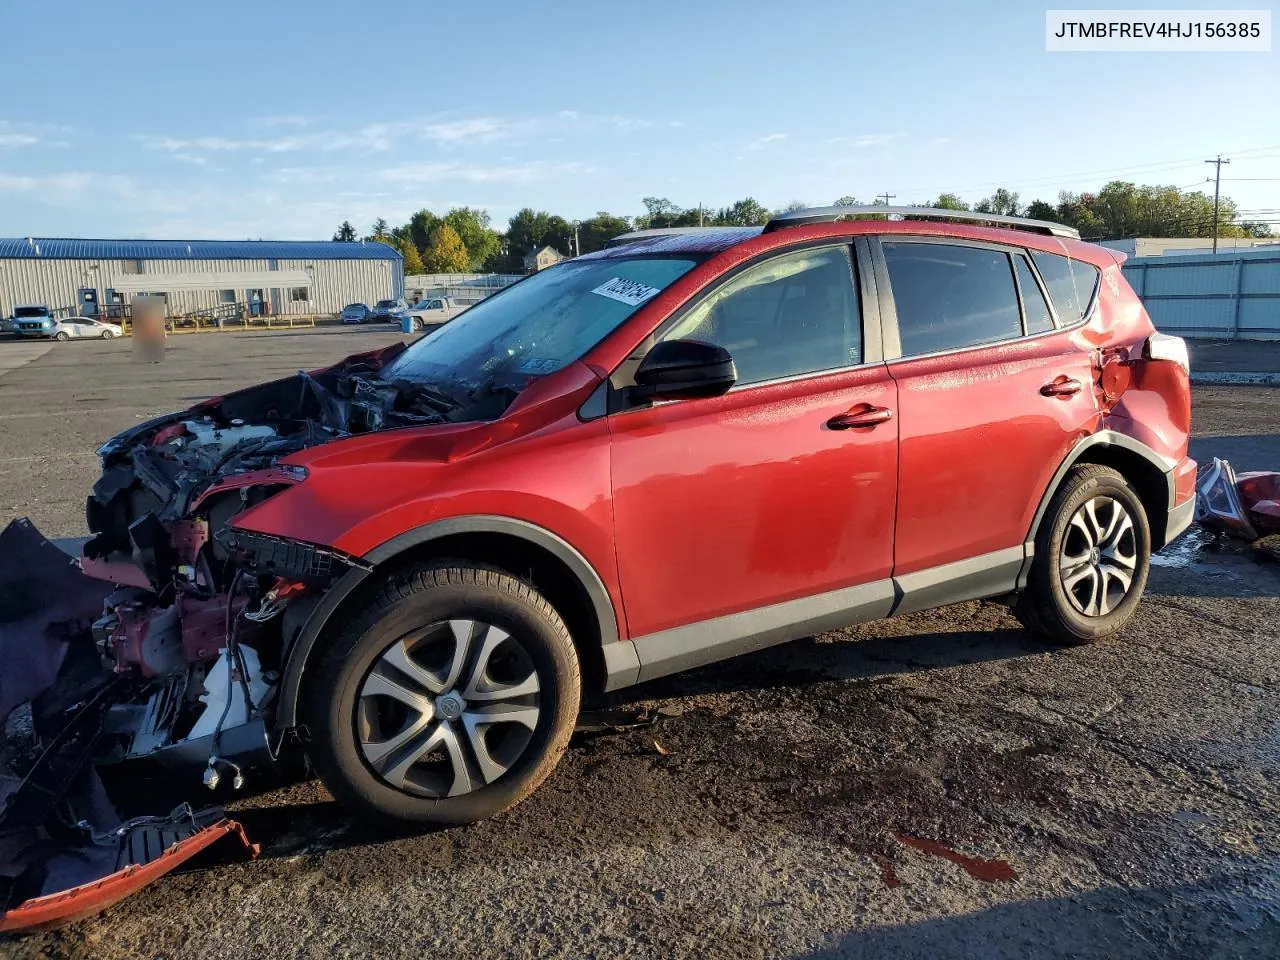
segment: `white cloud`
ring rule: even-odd
[[[770,134],[752,141],[746,145],[745,149],[749,151],[757,151],[764,148],[768,144],[786,139],[789,135],[787,132]]]
[[[503,123],[493,118],[483,117],[472,119],[438,123],[431,123],[424,126],[422,133],[428,139],[444,142],[451,142],[474,139],[489,140],[503,134]]]
[[[86,173],[69,173],[44,176],[17,175],[0,172],[0,191],[20,192],[37,191],[59,194],[79,193],[93,181],[93,175]]]
[[[849,145],[860,148],[866,148],[886,145],[905,136],[905,134],[900,132],[893,133],[867,134],[854,137],[850,136],[840,136],[829,138],[826,143],[834,145]]]
[[[457,180],[473,183],[524,183],[547,180],[573,174],[591,174],[596,169],[578,162],[562,163],[550,163],[543,161],[532,161],[527,163],[484,167],[451,162],[429,162],[403,165],[384,169],[378,172],[378,177],[384,181],[396,183],[424,183]]]
[[[28,133],[10,133],[0,132],[0,149],[7,148],[13,148],[33,145],[40,142],[40,137],[36,135]]]

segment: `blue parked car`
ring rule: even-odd
[[[346,306],[341,313],[341,322],[345,324],[350,323],[362,323],[368,320],[371,312],[365,303],[354,303]]]
[[[49,337],[53,335],[56,323],[53,310],[48,305],[23,305],[15,307],[12,320],[13,332],[25,337]]]

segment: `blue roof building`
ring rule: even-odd
[[[171,317],[223,304],[244,303],[272,315],[337,313],[349,303],[367,303],[404,296],[403,261],[397,249],[378,242],[292,241],[131,240],[21,237],[0,239],[0,315],[9,316],[16,305],[45,304],[63,312],[93,315],[142,293],[163,295]]]

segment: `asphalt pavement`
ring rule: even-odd
[[[1157,558],[1145,603],[1123,638],[1087,648],[1048,648],[1030,638],[999,603],[970,603],[824,635],[626,691],[601,705],[661,714],[652,726],[583,730],[547,786],[509,815],[467,828],[390,838],[350,820],[313,780],[243,798],[233,808],[264,851],[259,862],[218,862],[169,877],[104,914],[60,930],[0,944],[0,955],[28,957],[855,957],[1259,957],[1280,956],[1280,572],[1241,549],[1194,532]],[[396,340],[400,334],[360,329],[174,337],[166,361],[148,368],[131,363],[128,343],[65,344],[0,377],[0,516],[30,515],[50,537],[81,535],[83,498],[98,474],[94,447],[121,428],[198,399]],[[1240,470],[1280,467],[1280,389],[1232,386],[1196,388],[1194,456],[1227,455]]]

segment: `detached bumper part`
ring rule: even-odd
[[[113,863],[110,872],[59,891],[29,898],[0,914],[0,932],[29,931],[52,928],[98,913],[168,873],[219,841],[235,836],[250,857],[257,858],[259,846],[250,842],[239,822],[224,817],[220,810],[207,810],[194,815],[187,809],[178,811],[168,818],[123,825],[114,832],[114,844],[98,843],[95,849],[100,855],[91,859],[100,864]]]
[[[1216,457],[1197,482],[1196,519],[1202,524],[1219,528],[1240,539],[1254,541],[1259,538],[1259,531],[1280,532],[1280,472],[1254,472],[1236,475],[1229,462]]]

